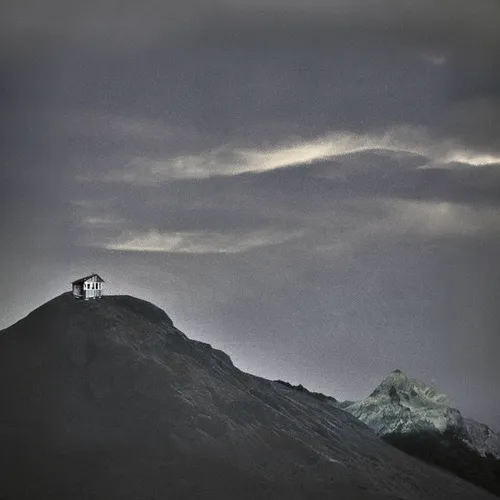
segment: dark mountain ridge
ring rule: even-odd
[[[68,292],[48,302],[0,334],[0,498],[8,499],[181,499],[211,498],[338,499],[487,499],[491,496],[459,479],[417,461],[383,442],[365,425],[339,407],[333,398],[324,398],[239,371],[226,354],[204,343],[190,340],[174,326],[167,313],[147,302],[127,296],[108,296],[94,301],[77,301]]]

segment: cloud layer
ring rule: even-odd
[[[107,181],[120,181],[136,184],[156,184],[173,179],[200,179],[220,175],[234,175],[269,171],[277,169],[315,163],[355,153],[382,150],[389,152],[423,156],[428,162],[421,164],[422,168],[438,167],[481,166],[500,164],[500,153],[469,149],[453,139],[443,139],[438,142],[433,142],[423,129],[416,129],[401,127],[379,135],[373,134],[334,133],[321,138],[309,140],[297,140],[265,149],[255,149],[223,146],[206,152],[163,159],[156,159],[136,157],[117,170],[110,171],[102,180]]]
[[[270,0],[263,2],[212,0],[190,0],[181,4],[148,0],[139,7],[136,2],[110,0],[81,3],[74,1],[48,0],[42,5],[31,0],[8,0],[2,3],[3,36],[11,41],[38,41],[107,44],[107,48],[140,49],[161,42],[177,43],[181,40],[220,35],[229,32],[237,39],[255,32],[277,39],[292,33],[311,39],[315,37],[334,37],[336,32],[350,30],[395,34],[401,39],[450,43],[457,45],[498,46],[499,38],[496,21],[500,16],[500,8],[495,0],[484,0],[477,5],[463,0],[445,0],[437,10],[434,3],[429,0],[410,1],[403,4],[392,0],[379,0],[368,3],[360,0],[310,1],[306,7],[299,1]],[[471,35],[465,43],[464,32]]]

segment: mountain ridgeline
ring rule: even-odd
[[[68,292],[48,302],[0,333],[0,498],[7,500],[42,499],[63,500],[258,499],[291,500],[308,499],[365,500],[428,499],[483,500],[495,498],[485,491],[408,455],[381,440],[370,428],[345,410],[334,400],[283,383],[266,380],[237,370],[227,355],[202,342],[191,340],[176,328],[164,312],[148,302],[127,296],[107,296],[99,300],[77,301]]]
[[[472,419],[464,418],[459,410],[451,407],[448,398],[433,388],[420,381],[410,378],[399,370],[395,370],[375,389],[369,397],[362,401],[340,403],[341,406],[365,423],[387,442],[408,453],[429,463],[443,468],[459,476],[500,496],[500,436],[486,426]]]

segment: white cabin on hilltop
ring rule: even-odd
[[[102,294],[104,280],[98,275],[98,274],[94,273],[90,275],[79,279],[72,282],[72,293],[75,298],[82,298],[86,300],[90,299],[101,298]]]

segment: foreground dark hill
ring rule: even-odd
[[[197,499],[393,499],[486,499],[495,497],[455,477],[432,468],[384,443],[366,426],[338,407],[335,401],[243,373],[233,366],[228,356],[203,343],[193,341],[177,330],[164,312],[149,303],[126,296],[107,297],[97,301],[75,301],[70,294],[63,294],[32,312],[27,317],[0,333],[0,499]]]

